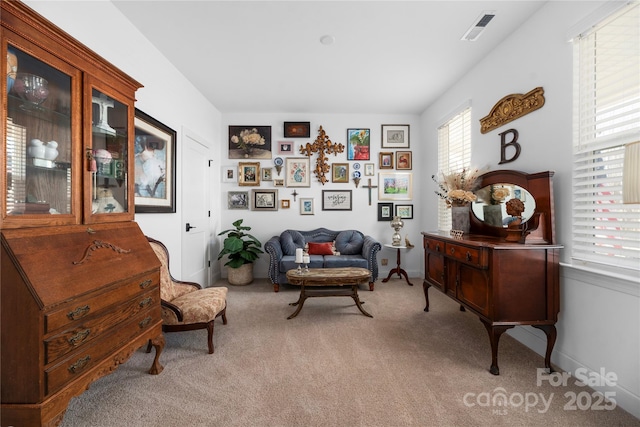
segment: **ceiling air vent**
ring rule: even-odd
[[[466,32],[460,40],[467,41],[476,41],[482,33],[488,24],[495,16],[495,11],[485,11]]]

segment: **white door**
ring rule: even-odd
[[[209,196],[210,192],[209,175],[209,157],[206,142],[187,130],[183,128],[182,173],[181,204],[183,222],[182,226],[181,259],[182,280],[196,282],[205,287],[209,286],[210,277],[209,230],[210,205]]]

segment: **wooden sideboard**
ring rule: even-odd
[[[483,177],[481,186],[502,183],[508,183],[526,191],[535,201],[535,212],[523,227],[532,237],[530,243],[523,232],[523,243],[506,241],[506,228],[487,226],[470,212],[471,232],[458,239],[450,236],[450,232],[422,232],[424,251],[425,278],[423,284],[426,303],[425,311],[429,311],[428,289],[433,286],[460,304],[462,311],[467,310],[477,315],[488,331],[492,354],[491,373],[499,376],[498,357],[498,343],[503,332],[518,325],[529,325],[544,331],[547,337],[545,367],[551,371],[550,357],[556,340],[556,324],[559,311],[559,256],[562,246],[554,243],[553,197],[551,179],[553,172],[547,172],[530,175],[515,171],[493,171]]]
[[[160,263],[137,224],[123,223],[3,230],[1,257],[1,349],[2,395],[1,422],[2,426],[46,426],[60,424],[70,399],[86,390],[93,381],[111,372],[130,357],[134,351],[151,341],[157,351],[149,373],[158,374],[163,370],[158,360],[164,345],[160,304]]]

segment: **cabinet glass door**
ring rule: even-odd
[[[128,158],[129,154],[128,146],[129,136],[129,105],[92,86],[90,95],[92,124],[91,129],[91,146],[88,150],[87,156],[89,161],[91,213],[87,215],[86,222],[122,220],[123,215],[128,219],[132,219],[133,215],[130,211],[129,194]]]
[[[6,105],[4,145],[4,200],[2,212],[2,226],[61,224],[78,222],[72,188],[72,165],[74,132],[72,126],[72,100],[74,77],[79,83],[79,71],[60,65],[63,71],[33,56],[9,42],[6,46]]]

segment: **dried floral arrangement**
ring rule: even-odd
[[[475,201],[477,198],[474,192],[477,188],[480,182],[479,178],[485,171],[478,168],[465,168],[458,172],[452,172],[447,174],[440,172],[437,177],[432,174],[432,180],[437,183],[439,189],[435,191],[438,196],[446,201],[447,207],[465,205]]]
[[[475,193],[478,199],[485,202],[486,204],[495,205],[501,204],[510,194],[510,189],[501,185],[491,185],[476,191]]]

